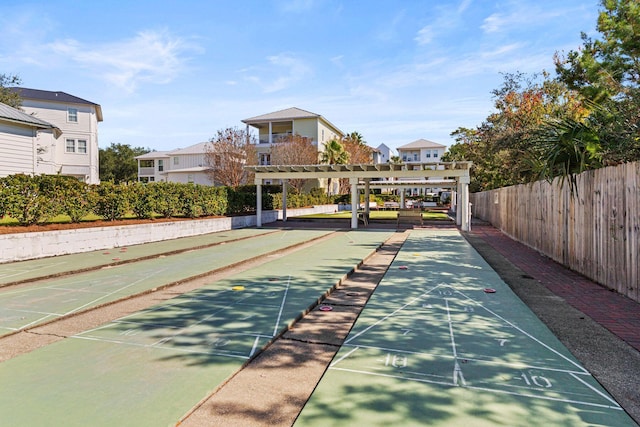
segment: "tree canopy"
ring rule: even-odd
[[[308,165],[317,164],[319,160],[319,155],[317,147],[313,143],[311,138],[305,137],[298,134],[280,137],[271,148],[270,155],[270,163],[273,165]],[[291,179],[287,181],[297,192],[301,192],[308,179]]]
[[[8,105],[14,108],[19,109],[22,103],[22,100],[18,93],[10,89],[12,87],[21,85],[21,79],[16,75],[0,74],[0,102]]]
[[[141,147],[132,147],[126,144],[111,143],[106,149],[99,148],[99,174],[101,181],[111,181],[116,183],[137,181],[138,166],[135,157],[150,152],[150,149]]]
[[[551,179],[558,176],[571,181],[574,174],[601,166],[640,159],[640,31],[640,4],[632,0],[601,0],[601,10],[596,27],[602,36],[594,40],[582,34],[583,46],[577,51],[555,55],[556,76],[543,72],[529,76],[522,73],[504,74],[504,84],[493,92],[495,111],[475,128],[460,127],[452,133],[456,141],[442,160],[470,160],[474,162],[471,190],[476,191],[529,182],[539,179]]]
[[[210,144],[207,145],[207,152],[205,156],[208,164],[210,166],[209,175],[215,184],[232,187],[237,187],[249,183],[252,178],[251,173],[245,170],[244,166],[257,164],[257,156],[255,148],[255,139],[244,130],[236,128],[227,128],[222,130],[218,130],[216,136],[210,139]]]

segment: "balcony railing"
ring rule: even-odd
[[[278,139],[284,137],[288,137],[292,135],[292,132],[285,132],[283,133],[273,133],[272,136],[272,142],[274,143],[278,142]],[[268,139],[268,135],[261,135],[259,141],[260,144],[265,144],[270,142]]]
[[[138,169],[140,170],[139,171],[138,175],[141,176],[153,176],[155,173],[154,167],[142,167]]]

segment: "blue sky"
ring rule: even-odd
[[[493,109],[491,92],[504,81],[500,73],[553,71],[553,54],[580,48],[580,31],[594,36],[599,4],[598,0],[420,0],[416,1],[350,0],[210,0],[137,0],[133,1],[3,0],[0,15],[0,73],[20,75],[23,87],[66,92],[102,105],[104,119],[99,128],[99,144],[103,149],[113,142],[160,150],[170,150],[208,140],[220,129],[243,126],[243,119],[295,106],[322,115],[345,132],[359,131],[370,146],[384,143],[393,148],[423,138],[448,145],[454,142],[449,135],[454,129],[479,125]]]

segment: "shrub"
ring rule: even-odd
[[[35,176],[33,177],[21,174],[0,178],[0,212],[2,216],[7,215],[17,220],[20,225],[32,225],[39,222],[43,222],[55,215],[55,205],[57,197],[43,192],[41,188],[50,186],[46,181],[46,176]]]
[[[129,199],[129,206],[131,210],[137,218],[146,219],[152,219],[154,211],[155,203],[154,195],[150,187],[141,182],[130,183],[127,194]]]
[[[97,195],[96,199],[95,214],[112,221],[118,219],[123,218],[129,209],[128,184],[115,184],[112,182],[107,181],[93,187],[96,195]]]

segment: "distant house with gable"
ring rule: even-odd
[[[35,142],[35,166],[22,172],[38,174],[57,174],[71,176],[90,184],[100,183],[99,173],[98,123],[103,121],[102,109],[100,105],[61,91],[50,91],[17,87],[11,89],[20,95],[22,99],[21,111],[32,117],[39,119],[52,125],[61,132],[59,138],[47,137],[42,132]]]
[[[155,151],[135,157],[138,163],[138,181],[145,182],[157,182],[162,181],[166,182],[191,183],[205,185],[211,185],[213,184],[207,172],[210,169],[207,163],[206,156],[208,142],[203,142],[183,148],[170,151]]]
[[[435,142],[424,139],[419,139],[410,143],[397,148],[398,155],[403,163],[409,167],[413,164],[417,165],[425,163],[439,163],[446,150],[446,146]],[[442,191],[435,182],[432,188],[424,184],[421,183],[413,188],[409,188],[408,192],[413,195],[432,194],[436,194]],[[428,181],[423,179],[422,181]]]
[[[309,138],[318,149],[319,153],[324,151],[324,144],[333,139],[341,140],[345,133],[321,115],[293,107],[242,120],[247,125],[247,129],[254,128],[258,130],[258,138],[257,150],[259,158],[259,165],[270,165],[269,151],[272,146],[277,143],[279,138],[294,135],[298,135]]]

